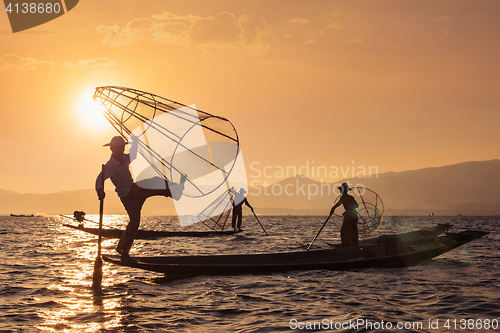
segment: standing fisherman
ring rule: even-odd
[[[245,189],[241,188],[239,192],[236,191],[234,187],[231,190],[233,195],[233,199],[232,222],[232,228],[233,228],[235,232],[237,228],[240,232],[241,230],[242,216],[242,205],[245,204],[253,211],[252,207],[251,206],[245,196],[246,192]]]
[[[127,262],[132,262],[135,260],[130,257],[129,252],[139,227],[141,216],[141,209],[146,199],[152,196],[160,196],[171,197],[175,200],[179,200],[184,189],[184,184],[186,176],[182,175],[180,183],[169,187],[167,181],[165,181],[166,189],[145,189],[138,186],[133,180],[129,167],[131,162],[137,155],[138,138],[133,135],[132,145],[129,150],[129,154],[124,154],[126,142],[121,136],[114,136],[109,143],[103,146],[109,146],[112,152],[111,156],[105,167],[105,179],[110,178],[120,199],[126,210],[130,220],[117,245],[116,251],[121,254],[122,261]],[[97,178],[95,188],[100,201],[105,198],[105,193],[102,187],[101,172]]]
[[[350,189],[348,183],[344,183],[338,188],[342,194],[339,201],[333,206],[329,215],[333,215],[335,209],[341,205],[343,205],[345,210],[343,214],[343,223],[341,229],[341,241],[342,245],[347,247],[352,246],[358,246],[358,230],[357,226],[358,222],[358,216],[356,210],[359,206],[353,196],[347,193]]]

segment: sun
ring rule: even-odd
[[[81,125],[88,129],[99,130],[106,129],[109,125],[109,124],[105,117],[103,112],[104,108],[99,102],[98,100],[94,101],[93,98],[93,90],[85,90],[76,100],[75,110],[77,119]]]

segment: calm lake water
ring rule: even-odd
[[[62,226],[70,221],[59,216],[27,218],[0,217],[0,246],[2,253],[0,264],[0,332],[29,332],[52,331],[75,332],[149,332],[168,331],[191,332],[253,332],[314,331],[300,328],[323,323],[315,329],[328,328],[332,331],[357,332],[386,332],[390,322],[394,331],[415,332],[500,332],[500,262],[499,239],[500,217],[386,217],[383,225],[374,235],[405,232],[448,222],[454,225],[453,231],[472,229],[490,231],[489,235],[417,266],[394,269],[367,269],[351,271],[297,271],[268,275],[251,275],[219,277],[202,276],[170,281],[156,273],[104,264],[103,296],[94,295],[91,288],[93,265],[97,249],[96,237]],[[164,238],[152,240],[136,240],[131,255],[222,254],[271,252],[305,249],[326,217],[302,216],[261,216],[260,219],[270,236],[265,236],[253,216],[244,216],[244,232],[233,236],[198,238]],[[162,230],[180,230],[174,219],[167,217],[144,217],[140,228]],[[315,244],[316,248],[327,248],[326,242],[339,242],[339,233],[334,223],[329,223]],[[126,216],[105,216],[105,226],[126,226]],[[117,240],[104,240],[102,253],[113,253]],[[349,321],[361,320],[373,326],[346,326]],[[182,230],[205,230],[204,225],[195,225]],[[398,322],[407,326],[404,330],[395,330]],[[345,329],[335,330],[336,325],[344,324]],[[97,220],[95,215],[86,217]]]

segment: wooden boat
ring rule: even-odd
[[[174,231],[165,231],[143,230],[138,230],[137,235],[134,239],[145,239],[165,237],[196,237],[219,236],[223,236],[232,235],[241,231]],[[120,238],[124,230],[118,229],[102,229],[102,236],[106,238]],[[98,235],[98,228],[92,228],[84,227],[81,225],[76,226],[68,224],[62,224],[64,226],[85,232],[96,235]]]
[[[396,237],[400,241],[404,241],[407,245],[411,245],[429,237],[437,236],[449,230],[453,226],[446,222],[445,224],[438,224],[434,227],[431,228],[418,230],[397,235],[388,235],[360,240],[359,242],[359,246],[362,246],[378,244],[380,241],[380,237],[387,238],[392,238]],[[343,247],[339,244],[326,243],[329,245],[335,247]]]
[[[21,214],[21,215],[14,214],[10,214],[11,217],[34,217],[34,216],[33,214],[29,215],[25,215]]]
[[[487,232],[469,230],[457,233],[447,233],[443,235],[431,235],[426,237],[424,229],[416,232],[399,235],[388,235],[378,237],[376,242],[360,246],[307,251],[305,250],[293,252],[263,254],[194,256],[135,257],[136,262],[122,262],[118,255],[102,255],[104,260],[115,264],[163,273],[173,276],[258,274],[265,274],[296,270],[317,270],[321,269],[336,270],[348,270],[364,268],[390,268],[414,265],[433,258],[487,234]]]

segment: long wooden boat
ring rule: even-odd
[[[230,231],[232,230],[224,231],[166,231],[144,230],[138,230],[137,234],[135,238],[138,239],[145,239],[165,237],[196,237],[219,236],[223,236],[232,235],[242,231]],[[118,229],[102,229],[102,236],[106,238],[120,238],[124,230]],[[85,232],[91,234],[98,235],[98,228],[90,228],[81,226],[77,226],[69,224],[62,224],[64,226]]]
[[[390,268],[414,265],[433,258],[489,233],[487,232],[466,230],[458,233],[446,233],[440,236],[433,235],[426,237],[413,237],[405,233],[402,237],[394,235],[380,236],[377,243],[358,246],[307,251],[305,250],[293,252],[260,254],[232,255],[213,255],[145,257],[135,257],[136,262],[123,262],[118,255],[103,255],[104,260],[114,264],[158,272],[173,276],[218,275],[263,274],[296,270],[318,270],[322,269],[335,270],[348,270],[364,268]],[[413,240],[406,243],[404,239],[409,238]]]
[[[385,239],[386,242],[392,239],[396,238],[399,242],[403,241],[408,245],[412,245],[425,240],[439,235],[449,230],[453,225],[446,223],[444,224],[437,224],[435,227],[408,232],[396,235],[385,235],[376,237],[368,238],[363,239],[359,241],[359,246],[373,245],[381,243],[381,239]],[[326,243],[329,245],[335,247],[343,247],[339,244]]]

